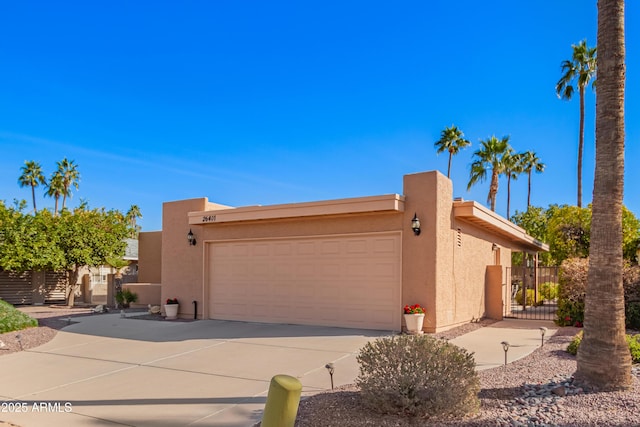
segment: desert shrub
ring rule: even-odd
[[[571,258],[562,262],[560,270],[559,285],[559,290],[558,294],[559,298],[577,301],[584,301],[584,297],[586,290],[589,258]]]
[[[555,300],[558,296],[559,285],[554,282],[546,282],[539,285],[539,292],[544,300]]]
[[[473,355],[465,350],[443,340],[439,340],[427,335],[417,336],[401,335],[390,337],[384,337],[368,343],[362,348],[357,357],[360,371],[355,383],[360,387],[363,404],[368,408],[379,413],[400,414],[419,417],[438,416],[459,416],[476,411],[479,406],[478,394],[480,386]]]
[[[633,364],[634,363],[640,363],[640,334],[633,335],[627,334],[626,338],[628,343],[631,354]]]
[[[0,300],[0,334],[24,329],[26,328],[39,326],[37,320],[18,310],[6,301]]]
[[[566,351],[571,354],[575,356],[577,353],[578,349],[583,337],[583,331],[580,331],[579,333],[575,335],[570,343],[567,348]]]
[[[640,334],[632,335],[627,333],[626,339],[630,352],[633,363],[640,363]],[[573,355],[577,355],[577,352],[583,338],[583,331],[581,331],[575,335],[570,343],[567,347],[566,351]]]
[[[535,305],[538,306],[544,304],[544,299],[539,293],[538,298],[537,304],[534,297],[535,293],[534,289],[526,289],[526,305],[531,306]],[[521,305],[523,304],[523,294],[521,288],[516,294],[516,302]]]

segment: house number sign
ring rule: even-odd
[[[202,221],[203,223],[214,222],[216,221],[216,216],[214,215],[207,215],[209,216],[204,216],[202,217]]]

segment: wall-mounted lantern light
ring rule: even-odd
[[[419,218],[417,217],[417,213],[414,213],[414,216],[412,220],[411,221],[411,227],[414,232],[414,233],[416,236],[420,235],[421,230],[420,226],[421,227]]]
[[[190,229],[188,234],[187,235],[188,242],[189,246],[195,246],[196,244],[196,239],[191,229]]]
[[[495,252],[499,250],[499,246],[495,243],[493,243],[492,246],[492,251]]]

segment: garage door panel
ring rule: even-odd
[[[377,329],[400,329],[400,295],[401,279],[400,256],[400,232],[351,236],[302,238],[210,243],[211,248],[208,252],[209,314],[211,318],[220,319],[309,324]]]

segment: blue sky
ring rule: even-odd
[[[562,60],[570,58],[572,45],[585,38],[590,46],[596,44],[596,0],[494,1],[490,2],[433,0],[389,3],[381,1],[233,2],[213,1],[1,2],[0,11],[0,198],[10,203],[14,198],[31,200],[30,189],[18,187],[17,179],[25,159],[39,161],[48,177],[63,157],[75,160],[81,174],[80,190],[73,193],[72,207],[85,198],[91,206],[127,210],[133,203],[141,207],[143,230],[161,230],[161,202],[197,197],[232,206],[297,202],[402,192],[403,174],[437,169],[446,174],[447,155],[437,156],[433,146],[443,128],[455,123],[474,144],[453,159],[454,195],[486,204],[488,181],[466,191],[472,154],[482,138],[509,135],[515,151],[535,150],[547,167],[545,173],[533,176],[532,204],[576,204],[576,168],[579,100],[561,101],[554,95]],[[627,2],[626,184],[625,204],[640,216],[639,120],[640,66],[640,4]],[[595,94],[587,92],[583,202],[591,201],[593,176]],[[512,211],[526,209],[526,176],[512,184]],[[497,212],[506,216],[506,182],[500,182]],[[39,188],[38,207],[53,207],[53,200],[43,198]]]

